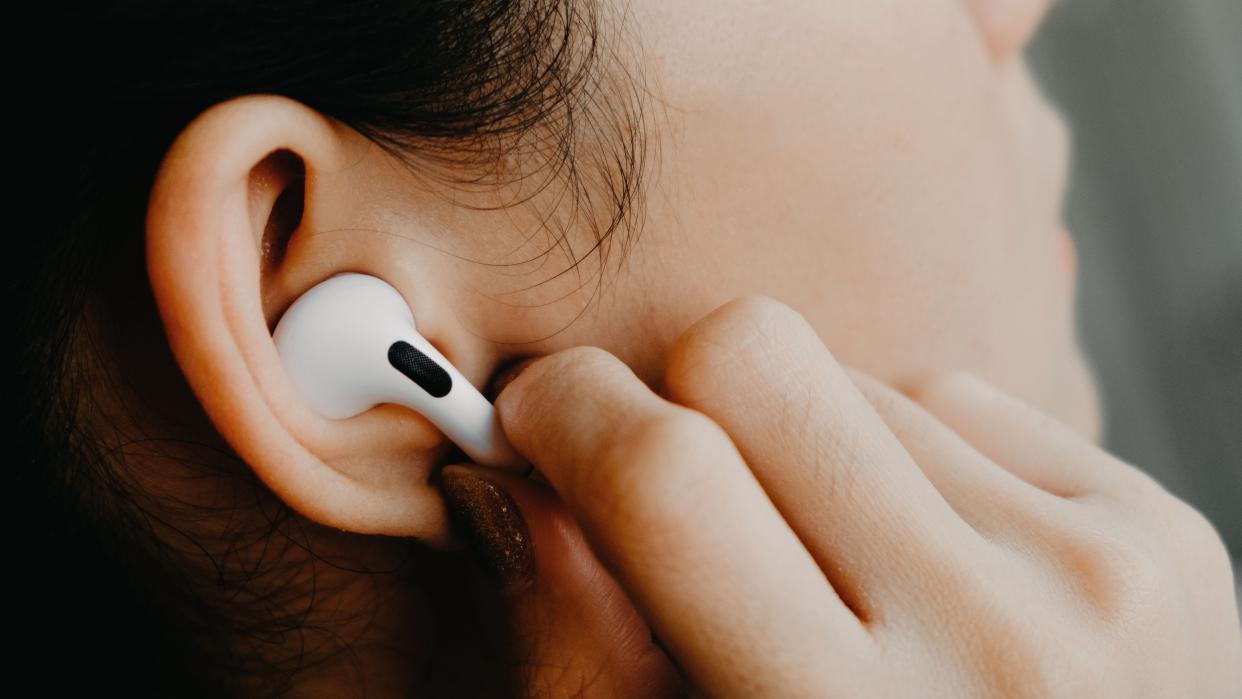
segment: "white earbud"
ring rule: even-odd
[[[320,415],[336,420],[354,416],[382,402],[407,406],[426,417],[478,464],[515,468],[525,464],[505,438],[492,404],[417,331],[410,308],[396,289],[375,276],[346,272],[323,281],[298,298],[279,321],[273,335],[277,350],[293,385],[308,405]]]

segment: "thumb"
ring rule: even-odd
[[[598,562],[562,501],[548,485],[494,469],[465,464],[446,466],[441,473],[441,486],[458,532],[467,542],[484,572],[497,584],[508,614],[510,652],[517,665],[518,696],[657,697],[680,695],[682,681],[667,656],[653,641],[649,627],[608,571]]]

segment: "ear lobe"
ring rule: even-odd
[[[429,480],[434,463],[451,445],[425,417],[398,406],[380,406],[348,420],[332,421],[312,413],[295,393],[282,368],[270,333],[281,313],[299,293],[336,271],[361,271],[386,278],[406,294],[413,293],[412,275],[391,267],[391,252],[355,243],[346,259],[339,246],[304,233],[354,215],[360,199],[347,178],[361,175],[357,149],[370,145],[361,135],[292,100],[274,96],[248,96],[215,105],[189,124],[170,149],[154,182],[147,215],[147,263],[154,296],[173,353],[190,386],[217,430],[274,493],[302,514],[323,524],[361,533],[418,537],[442,546],[450,540],[443,500]],[[431,341],[461,341],[436,314],[418,312],[420,329]],[[416,296],[424,300],[436,291],[424,284]],[[441,349],[452,358],[452,346]]]

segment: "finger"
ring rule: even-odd
[[[1035,517],[1048,517],[1064,504],[1063,500],[1022,480],[984,455],[915,401],[895,388],[864,372],[846,366],[847,374],[911,455],[927,477],[960,516],[975,529],[993,540],[1017,526],[1021,527]]]
[[[561,352],[532,363],[503,390],[495,403],[503,426],[514,447],[539,468],[568,505],[597,554],[612,571],[687,673],[711,695],[759,694],[807,681],[805,686],[842,687],[870,640],[859,622],[832,591],[818,567],[763,492],[725,433],[702,414],[662,400],[613,355],[585,346]]]
[[[831,579],[838,592],[867,616],[876,612],[870,606],[898,589],[904,594],[922,587],[923,581],[957,562],[967,566],[985,542],[947,504],[838,364],[801,314],[767,297],[749,297],[725,304],[684,332],[671,351],[665,381],[671,399],[707,414],[729,433],[767,493]]]
[[[1148,486],[1150,480],[1138,470],[1100,449],[1048,414],[998,389],[974,375],[964,372],[954,372],[913,387],[908,391],[911,397],[990,459],[1023,480],[1050,493],[1069,498],[1102,492],[1118,493]]]
[[[472,542],[485,571],[498,583],[508,617],[510,661],[516,672],[515,696],[672,697],[681,695],[681,679],[665,652],[652,642],[651,630],[608,572],[596,560],[563,504],[550,488],[515,475],[464,463],[445,467],[441,474],[441,484],[461,534]]]

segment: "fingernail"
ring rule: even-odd
[[[498,585],[503,593],[519,592],[533,582],[535,568],[532,544],[529,530],[515,501],[509,493],[495,483],[466,468],[449,465],[441,471],[441,486],[455,527],[470,546],[482,568]]]

